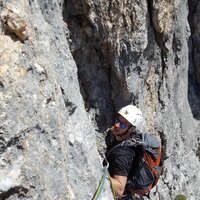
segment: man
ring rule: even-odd
[[[109,172],[111,176],[111,180],[116,196],[121,197],[125,195],[126,186],[128,178],[138,166],[138,161],[141,155],[140,154],[141,150],[139,146],[131,148],[126,146],[120,146],[120,148],[112,148],[112,150],[107,152],[107,159],[109,163]],[[115,118],[115,122],[113,126],[109,130],[109,134],[114,137],[114,146],[130,138],[135,137],[140,143],[140,138],[138,138],[136,133],[144,126],[145,122],[144,118],[140,109],[133,105],[129,105],[124,107],[118,112],[118,116]]]

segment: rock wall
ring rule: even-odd
[[[153,0],[131,0],[127,1],[109,0],[94,1],[90,0],[77,1],[73,0],[42,0],[26,1],[0,0],[1,19],[0,26],[0,131],[0,199],[76,199],[85,200],[91,199],[102,175],[101,158],[104,148],[105,129],[111,124],[116,111],[121,107],[130,103],[137,105],[143,110],[147,121],[147,129],[161,140],[164,164],[162,176],[158,186],[158,190],[151,194],[152,199],[174,199],[176,195],[182,194],[191,200],[198,199],[200,195],[199,188],[200,176],[199,167],[200,145],[199,122],[200,116],[199,112],[200,98],[199,90],[198,43],[198,15],[199,5],[198,1],[188,2],[184,0],[168,0],[163,1]],[[107,198],[112,199],[109,193]]]
[[[83,101],[80,92],[77,75],[77,68],[69,50],[65,30],[65,24],[62,19],[62,3],[57,1],[49,3],[48,1],[32,1],[28,2],[22,0],[17,2],[13,1],[1,1],[1,20],[0,53],[1,57],[0,70],[1,86],[0,95],[1,101],[0,124],[0,148],[1,156],[0,185],[1,199],[76,199],[75,195],[80,199],[87,199],[93,195],[101,175],[101,171],[98,152],[96,146],[95,131],[85,110]],[[79,182],[80,191],[77,190],[77,182]],[[86,193],[79,192],[87,189]]]

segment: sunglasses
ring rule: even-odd
[[[124,129],[128,126],[123,122],[122,123],[118,117],[115,118],[115,123],[120,123],[120,127],[123,129]]]

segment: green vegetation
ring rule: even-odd
[[[177,195],[175,198],[175,200],[186,200],[186,197],[183,195]]]

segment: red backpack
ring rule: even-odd
[[[154,136],[147,133],[139,133],[140,142],[134,140],[134,137],[129,139],[128,141],[125,141],[123,145],[128,146],[136,146],[141,145],[142,156],[140,162],[139,161],[139,166],[134,175],[131,179],[128,180],[127,185],[127,189],[132,193],[137,194],[141,196],[149,196],[150,191],[157,183],[158,182],[161,170],[160,164],[161,158],[161,149],[160,144],[156,138]]]

